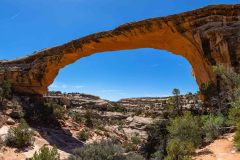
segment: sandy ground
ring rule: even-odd
[[[36,130],[34,129],[36,133],[35,140],[33,147],[23,150],[20,151],[16,149],[7,147],[4,147],[0,149],[0,160],[24,160],[27,158],[32,157],[34,153],[44,146],[53,146],[53,145],[57,147],[60,154],[61,160],[66,160],[69,155],[69,151],[77,147],[81,147],[83,144],[79,141],[75,139],[71,136],[65,133],[64,131],[45,128],[41,128],[40,130]],[[197,155],[192,159],[194,160],[240,160],[240,152],[236,152],[236,151],[233,145],[233,140],[234,134],[226,134],[226,135],[207,146],[203,148],[196,151]],[[3,137],[5,136],[10,126],[6,125],[5,125],[0,128],[0,136]]]
[[[50,146],[48,142],[42,138],[40,138],[36,137],[36,139],[34,143],[34,147],[27,149],[23,151],[19,151],[16,149],[7,147],[3,147],[0,152],[0,160],[26,160],[24,159],[28,158],[32,157],[35,152],[36,151],[37,151],[43,146]],[[58,150],[58,151],[60,154],[61,160],[66,160],[69,155],[69,154],[61,150]]]
[[[223,137],[219,139],[214,141],[214,142],[202,149],[198,150],[197,151],[197,156],[194,157],[193,160],[240,160],[240,152],[236,152],[236,151],[233,145],[233,140],[234,134],[228,134]]]
[[[36,131],[35,130],[36,136],[34,136],[35,140],[33,146],[24,150],[18,150],[14,148],[7,147],[5,146],[0,149],[0,160],[24,160],[33,156],[33,154],[41,148],[41,147],[46,146],[52,147],[54,145],[55,147],[55,144],[51,142],[53,142],[61,140],[61,143],[63,140],[64,147],[60,147],[59,146],[58,151],[60,154],[61,160],[65,160],[70,154],[67,152],[70,145],[71,146],[77,145],[72,142],[79,144],[71,139],[69,140],[68,136],[65,135],[60,132],[56,132],[56,130],[48,130],[44,137]],[[4,138],[10,126],[5,125],[0,128],[0,136]],[[48,140],[51,139],[51,141]]]

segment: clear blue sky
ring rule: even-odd
[[[124,23],[149,18],[169,15],[195,9],[206,6],[210,4],[230,4],[239,3],[239,0],[196,0],[192,1],[188,0],[0,0],[0,59],[14,59],[18,57],[24,56],[38,50],[61,44],[88,34],[111,29]],[[126,97],[159,96],[171,95],[172,88],[179,88],[182,93],[190,92],[195,92],[199,89],[191,73],[191,65],[183,58],[161,50],[145,49],[134,50],[111,52],[107,52],[84,58],[73,64],[68,66],[62,70],[50,88],[52,90],[60,90],[68,92],[76,91],[93,94],[100,96],[107,99],[116,100]]]

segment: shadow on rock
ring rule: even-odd
[[[83,143],[75,138],[73,137],[72,137],[71,133],[62,129],[55,129],[47,128],[41,127],[43,128],[35,128],[44,139],[49,142],[50,145],[54,146],[60,150],[61,150],[68,153],[72,153],[72,150],[76,148],[84,146],[83,145]]]

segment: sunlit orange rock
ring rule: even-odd
[[[63,45],[43,50],[26,57],[10,61],[0,61],[0,84],[3,79],[12,79],[14,92],[25,94],[43,94],[47,92],[49,86],[57,75],[60,69],[70,64],[83,57],[89,56],[96,53],[108,51],[123,50],[127,50],[141,48],[153,48],[166,50],[174,54],[180,55],[184,57],[191,63],[196,80],[199,86],[203,83],[211,81],[215,82],[215,76],[212,70],[212,65],[223,64],[227,66],[231,66],[239,72],[240,70],[239,60],[240,56],[240,5],[218,5],[214,6],[210,6],[196,10],[171,16],[148,19],[122,25],[113,30],[98,33],[77,39]]]

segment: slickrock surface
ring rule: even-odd
[[[54,93],[54,94],[49,93],[45,95],[44,96],[44,100],[47,101],[52,101],[59,104],[64,105],[66,105],[66,107],[73,107],[71,108],[78,107],[90,109],[99,109],[106,110],[106,109],[111,107],[111,105],[110,101],[101,99],[102,98],[93,95],[78,93],[70,93],[66,94],[58,93],[59,94]]]
[[[122,25],[113,30],[98,33],[77,39],[63,45],[43,50],[26,57],[10,61],[0,61],[0,82],[4,79],[11,79],[13,83],[13,88],[15,92],[33,94],[42,94],[46,93],[49,86],[57,75],[60,69],[72,63],[81,58],[100,52],[142,48],[148,48],[163,49],[173,53],[178,54],[184,57],[191,63],[196,80],[200,87],[202,83],[210,81],[215,81],[215,76],[212,70],[212,65],[223,63],[227,66],[231,66],[239,72],[240,70],[239,60],[240,56],[240,5],[218,5],[214,6],[210,6],[193,11],[165,17],[148,19]]]

